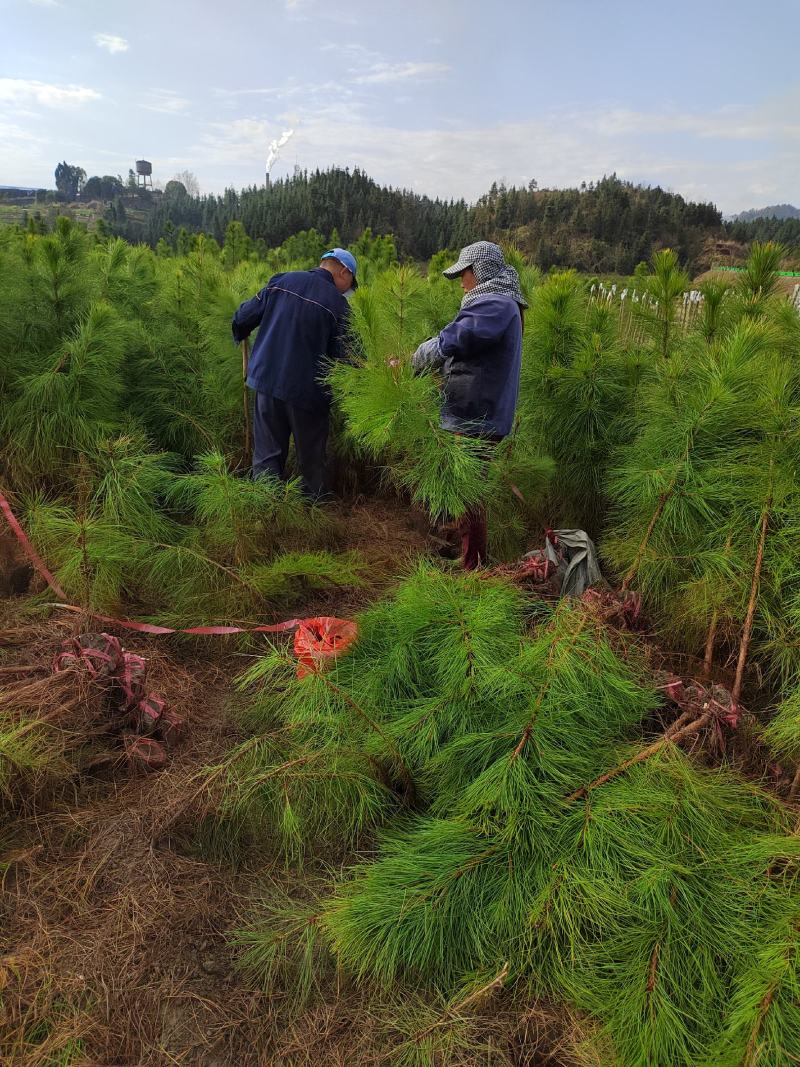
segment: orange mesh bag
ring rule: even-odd
[[[310,674],[320,672],[330,666],[337,656],[348,649],[356,640],[358,633],[357,623],[332,617],[313,617],[301,621],[295,633],[294,642],[294,653],[298,660],[297,677],[302,678]]]

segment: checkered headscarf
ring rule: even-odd
[[[442,272],[444,276],[453,279],[469,267],[473,269],[478,283],[473,290],[465,294],[461,304],[462,309],[484,296],[492,294],[507,295],[523,308],[527,308],[528,304],[521,292],[517,271],[506,263],[502,251],[498,245],[487,241],[479,241],[463,248],[456,263]]]

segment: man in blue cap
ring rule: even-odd
[[[324,254],[317,269],[276,274],[256,296],[240,305],[232,320],[233,338],[240,343],[258,326],[258,332],[248,368],[247,384],[254,392],[252,476],[267,474],[283,479],[290,438],[294,439],[296,457],[306,496],[317,500],[327,495],[326,452],[331,398],[327,386],[321,381],[331,362],[343,357],[349,314],[348,294],[357,287],[355,257],[346,249],[334,248]]]

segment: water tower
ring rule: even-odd
[[[136,174],[137,178],[137,187],[141,189],[147,190],[148,188],[152,189],[152,163],[146,160],[141,159],[135,161]]]

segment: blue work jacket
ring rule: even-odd
[[[441,370],[443,378],[442,388],[441,427],[452,431],[474,436],[504,437],[512,430],[518,398],[522,347],[522,321],[519,305],[510,296],[490,294],[479,298],[460,311],[454,321],[444,328],[438,336],[420,345],[412,360],[415,371],[429,368]]]
[[[320,412],[330,407],[330,393],[322,379],[332,361],[342,358],[349,314],[348,301],[336,288],[332,275],[326,269],[316,269],[276,274],[257,295],[240,305],[233,317],[232,328],[236,342],[244,340],[258,326],[258,331],[249,363],[247,381],[249,387],[307,411]]]

